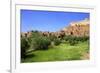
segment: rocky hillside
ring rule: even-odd
[[[78,22],[74,22],[70,23],[70,26],[64,28],[61,30],[65,32],[65,35],[69,35],[78,36],[89,36],[89,26],[90,22],[89,24],[89,19],[86,19]]]
[[[64,28],[63,29],[56,32],[45,32],[37,31],[35,32],[39,32],[41,35],[46,36],[55,36],[59,38],[60,37],[67,36],[65,35],[79,36],[89,36],[89,26],[90,22],[89,24],[89,19],[84,19],[84,20],[76,22],[71,22],[70,25]],[[26,36],[27,37],[31,36],[31,35],[33,31],[29,31],[31,32],[21,33],[21,36]]]

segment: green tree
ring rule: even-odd
[[[33,38],[32,41],[32,46],[34,50],[47,50],[49,45],[51,44],[51,40],[50,42],[49,38],[40,36],[36,38]]]
[[[54,44],[57,45],[59,45],[61,42],[61,40],[57,38],[57,39],[54,40]]]
[[[27,38],[23,37],[21,39],[21,58],[25,58],[27,53],[26,54],[28,47],[29,49],[29,46]]]

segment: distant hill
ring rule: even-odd
[[[90,24],[89,19],[85,19],[80,21],[75,22],[71,22],[70,25],[64,28],[63,28],[60,30],[56,32],[50,32],[44,31],[46,32],[39,31],[35,31],[38,32],[42,35],[47,36],[53,36],[51,35],[58,37],[58,38],[61,37],[69,35],[76,36],[89,36],[89,28]],[[30,37],[33,31],[28,31],[30,32],[22,33],[21,32],[21,36],[23,36]]]

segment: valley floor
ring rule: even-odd
[[[89,59],[89,45],[88,41],[84,41],[86,42],[81,42],[73,46],[69,45],[71,44],[61,43],[60,45],[56,46],[49,46],[49,49],[47,50],[40,50],[32,51],[28,53],[26,58],[21,60],[22,63],[27,63],[36,62],[40,62],[55,61],[62,61],[77,60],[84,60]]]

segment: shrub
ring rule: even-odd
[[[65,39],[63,40],[66,40],[70,45],[74,45],[78,43],[79,42],[83,42],[89,40],[89,37],[87,36],[81,36],[83,37],[79,36],[81,37],[73,36],[67,36],[63,38]]]
[[[65,36],[64,39],[64,40],[68,41],[72,39],[72,36],[68,35],[69,36]]]
[[[55,45],[59,45],[61,42],[61,40],[59,39],[55,39],[54,42]]]
[[[57,37],[52,35],[48,38],[52,41],[55,41],[53,40],[57,39]]]
[[[25,58],[26,56],[27,49],[29,48],[29,44],[28,43],[27,38],[23,37],[21,39],[21,58]]]
[[[36,50],[47,50],[49,45],[51,44],[51,41],[46,37],[44,37],[40,36],[42,37],[33,38],[32,43],[33,49]]]
[[[78,41],[74,40],[76,41],[70,40],[68,41],[71,46],[75,46],[74,45],[78,44]]]
[[[41,36],[38,31],[32,31],[31,39],[32,38],[36,38],[40,36]]]

